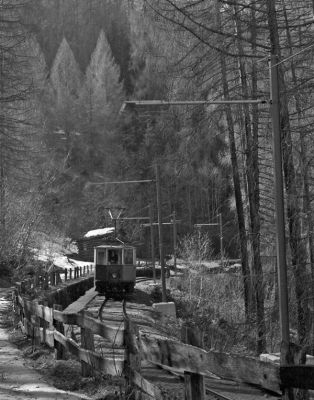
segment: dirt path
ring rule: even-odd
[[[9,341],[9,332],[7,323],[11,304],[10,297],[10,289],[6,289],[0,288],[0,400],[22,400],[27,399],[31,400],[36,399],[36,400],[57,399],[65,400],[90,399],[88,397],[78,394],[57,389],[45,382],[43,377],[36,371],[28,367],[24,360],[22,351]]]

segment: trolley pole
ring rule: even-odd
[[[155,284],[156,282],[156,278],[155,259],[155,251],[154,234],[153,217],[153,213],[152,204],[149,205],[149,210],[150,228],[151,246],[151,256],[153,268],[153,280]]]
[[[282,341],[281,364],[286,364],[286,356],[289,349],[289,313],[288,302],[287,279],[286,249],[285,232],[284,205],[282,166],[281,131],[280,122],[280,104],[279,87],[278,64],[278,56],[272,53],[270,60],[270,73],[271,95],[271,112],[273,132],[273,157],[275,181],[275,194],[276,216],[276,231],[277,253],[277,265],[279,289],[279,301],[280,317],[281,337]]]
[[[156,162],[156,184],[157,198],[158,220],[159,243],[159,249],[161,269],[161,275],[162,297],[162,302],[167,302],[166,289],[165,264],[163,246],[163,239],[162,216],[162,203],[161,199],[160,176],[160,168],[158,162]]]

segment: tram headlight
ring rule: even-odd
[[[117,272],[113,272],[112,274],[112,278],[115,279],[119,278],[118,277],[118,273]]]

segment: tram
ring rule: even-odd
[[[121,244],[122,245],[101,245],[94,248],[94,258],[95,270],[94,281],[95,289],[99,294],[103,294],[107,297],[119,297],[133,292],[135,286],[136,276],[136,250],[133,246]]]

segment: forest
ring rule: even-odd
[[[278,61],[280,100],[280,120],[284,190],[287,258],[291,320],[296,342],[304,348],[314,349],[314,220],[313,215],[314,173],[312,132],[314,121],[312,106],[314,1],[198,0],[3,0],[0,6],[1,23],[0,52],[0,255],[1,275],[32,262],[32,251],[42,237],[63,237],[75,240],[89,230],[109,225],[108,207],[121,208],[126,216],[147,216],[149,203],[153,205],[154,218],[157,219],[155,186],[150,184],[110,185],[105,182],[155,179],[155,165],[160,165],[163,221],[170,221],[174,210],[180,222],[178,229],[179,241],[195,233],[194,224],[217,222],[221,213],[223,222],[224,257],[241,259],[241,295],[244,306],[245,323],[254,326],[256,353],[267,351],[270,325],[278,320],[278,285],[276,277],[276,239],[272,131],[270,103],[269,56],[276,56]],[[119,112],[125,100],[203,101],[265,99],[265,104],[251,103],[132,107]],[[144,242],[149,234],[139,223],[129,222],[122,226],[132,241]],[[211,238],[212,253],[219,257],[219,231],[212,227],[202,229],[203,238]],[[166,233],[166,241],[170,242],[171,234]]]

